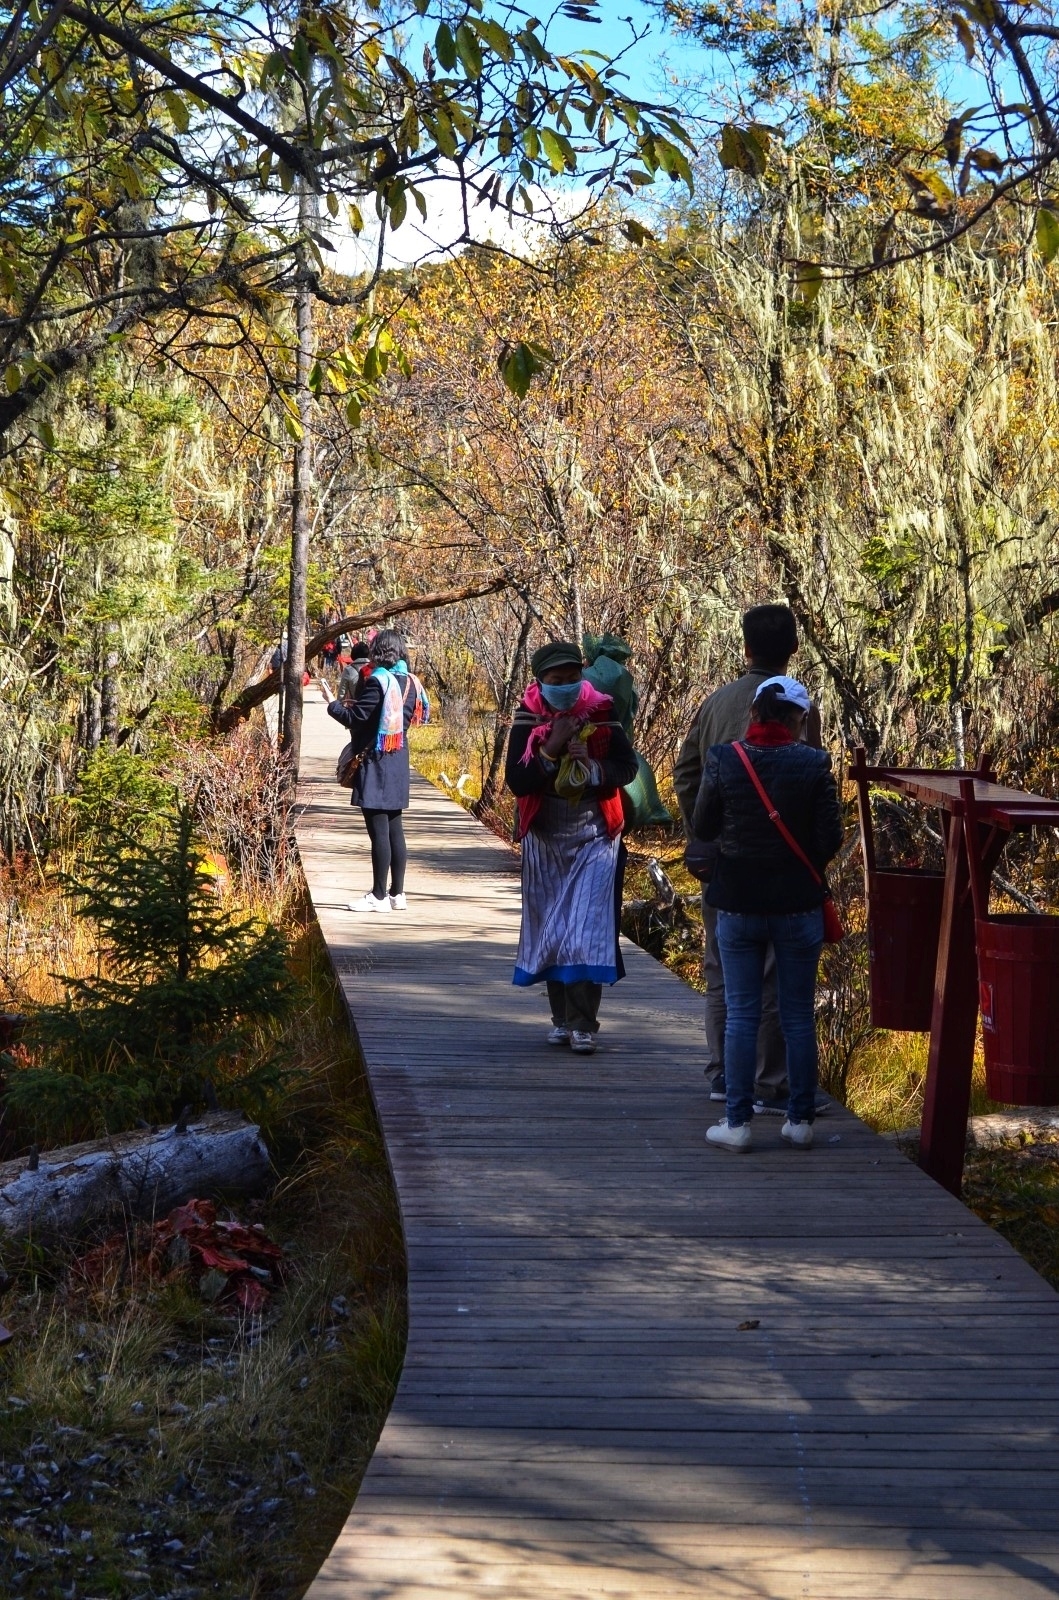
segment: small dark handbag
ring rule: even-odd
[[[365,751],[354,751],[352,741],[341,750],[336,767],[336,781],[344,788],[352,788],[358,771],[364,759]]]
[[[824,880],[782,820],[760,780],[742,744],[736,740],[732,746],[743,765],[769,817],[785,842],[807,869],[817,884],[824,888],[823,913],[824,941],[829,944],[840,943],[845,937],[845,931],[837,908]]]

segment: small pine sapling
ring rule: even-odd
[[[282,1017],[291,1006],[294,984],[287,965],[287,942],[277,927],[233,915],[220,900],[195,837],[193,805],[179,804],[162,831],[131,840],[114,827],[102,834],[84,874],[66,879],[77,916],[93,924],[98,936],[98,970],[92,977],[65,976],[65,1001],[38,1008],[30,1019],[25,1042],[34,1063],[10,1077],[7,1097],[13,1109],[48,1137],[91,1128],[113,1131],[143,1119],[159,1121],[176,1115],[181,1108],[258,1099],[279,1081],[275,1061],[253,1036],[262,1025]]]

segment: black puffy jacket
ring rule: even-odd
[[[693,816],[693,832],[698,839],[719,842],[719,855],[706,891],[707,903],[722,910],[763,914],[798,913],[821,905],[824,892],[776,829],[732,745],[715,745],[708,751]],[[828,753],[800,742],[775,746],[745,745],[757,775],[782,819],[821,875],[843,842],[843,829],[838,792]]]

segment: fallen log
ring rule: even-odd
[[[258,1127],[236,1112],[215,1112],[183,1125],[132,1132],[32,1155],[0,1164],[0,1231],[11,1237],[67,1235],[87,1223],[121,1213],[141,1218],[164,1214],[191,1197],[219,1193],[255,1194],[266,1186],[271,1169],[269,1155]]]
[[[994,1113],[970,1117],[968,1121],[966,1146],[968,1150],[995,1148],[1015,1140],[1047,1140],[1059,1135],[1059,1107],[1043,1108],[1017,1108],[1005,1113]],[[881,1136],[911,1149],[918,1145],[921,1130],[917,1125],[885,1132]]]
[[[394,617],[421,610],[435,609],[494,593],[507,586],[507,578],[492,579],[480,579],[457,589],[391,599],[361,613],[345,617],[326,626],[307,642],[305,656],[306,664],[320,654],[324,647],[342,634],[385,622]],[[253,709],[279,693],[282,682],[282,669],[271,669],[262,679],[246,686],[233,701],[216,716],[214,727],[216,732],[227,733],[248,717]]]

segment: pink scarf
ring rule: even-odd
[[[609,718],[613,708],[612,698],[597,691],[587,680],[583,680],[580,695],[570,711],[561,714],[548,706],[535,679],[523,695],[522,707],[534,715],[547,720],[531,730],[520,764],[529,764],[537,748],[547,737],[552,720],[559,715],[568,715],[590,722],[594,716],[601,722]],[[609,835],[612,839],[620,834],[624,825],[623,807],[620,792],[616,790],[599,797],[598,803]],[[542,795],[538,793],[519,797],[517,801],[518,822],[516,836],[520,841],[530,829],[542,803]],[[592,737],[589,748],[598,741],[602,754],[609,745],[610,728],[600,728]]]
[[[531,730],[521,764],[529,764],[536,753],[538,746],[545,741],[550,730],[550,722],[559,715],[568,715],[584,721],[591,721],[593,716],[611,713],[613,703],[610,697],[599,692],[587,679],[583,679],[579,696],[573,707],[568,712],[560,713],[548,706],[542,695],[537,680],[532,681],[523,695],[522,705],[533,714],[548,720]]]

